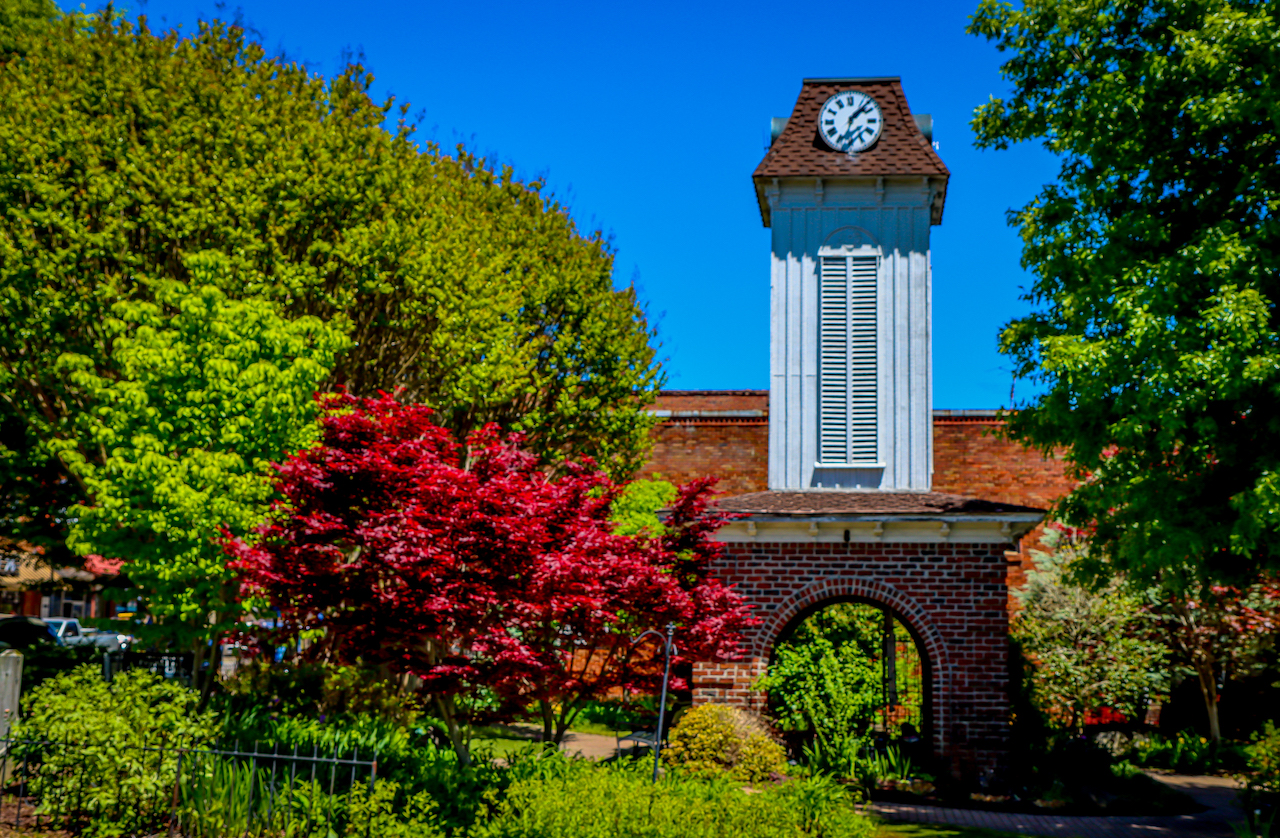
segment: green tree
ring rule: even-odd
[[[634,480],[625,486],[613,503],[611,518],[615,525],[615,532],[624,535],[642,535],[659,536],[666,532],[659,514],[678,497],[677,487],[669,482],[658,478]]]
[[[983,0],[968,28],[1010,55],[1000,69],[1013,91],[978,108],[973,123],[978,147],[999,149],[1037,139],[1062,160],[1057,180],[1009,218],[1023,235],[1023,262],[1035,276],[1026,298],[1036,310],[1007,324],[1000,339],[1019,376],[1031,378],[1043,390],[1008,418],[1011,436],[1044,450],[1062,450],[1081,486],[1059,505],[1058,514],[1071,525],[1096,527],[1094,547],[1081,569],[1103,578],[1114,570],[1177,591],[1205,579],[1248,584],[1259,568],[1280,566],[1280,335],[1275,310],[1280,291],[1280,23],[1275,0],[1032,0],[1019,5]]]
[[[204,253],[186,259],[196,285],[193,289],[174,281],[155,287],[155,302],[117,302],[101,327],[111,340],[113,369],[99,370],[90,356],[65,353],[56,364],[67,389],[92,408],[74,415],[51,444],[91,500],[73,507],[69,545],[80,553],[124,557],[129,579],[139,590],[146,609],[171,641],[203,650],[199,639],[234,622],[238,612],[236,589],[222,549],[213,542],[223,527],[241,538],[261,522],[274,495],[272,463],[319,439],[315,393],[347,339],[337,328],[314,317],[283,318],[273,303],[259,299],[232,301],[215,286],[228,262],[218,254]]]
[[[1069,581],[1071,566],[1087,554],[1080,539],[1069,537],[1060,529],[1048,528],[1043,540],[1050,552],[1032,551],[1036,569],[1028,572],[1028,584],[1016,593],[1022,607],[1014,614],[1010,631],[1034,666],[1031,678],[1032,694],[1042,712],[1071,728],[1082,731],[1086,716],[1109,707],[1133,719],[1143,719],[1148,702],[1164,694],[1168,684],[1168,656],[1162,645],[1149,639],[1153,623],[1143,608],[1143,596],[1126,590],[1121,580],[1113,580],[1097,591]]]
[[[416,141],[404,107],[370,98],[371,74],[355,63],[328,79],[267,53],[239,28],[213,21],[192,34],[159,33],[111,12],[62,14],[34,0],[0,1],[0,224],[0,422],[11,426],[0,461],[7,504],[16,508],[45,500],[50,440],[70,436],[80,416],[94,408],[57,362],[65,354],[83,357],[108,377],[115,368],[113,336],[101,317],[117,303],[155,303],[158,290],[175,281],[194,287],[187,256],[210,249],[225,254],[227,266],[211,279],[229,298],[271,300],[288,319],[311,315],[341,327],[352,338],[328,379],[360,395],[402,389],[404,398],[431,403],[459,435],[490,421],[528,433],[528,447],[549,461],[590,455],[616,474],[628,472],[644,458],[651,419],[643,410],[660,377],[646,320],[633,288],[614,289],[612,248],[599,232],[581,234],[566,210],[535,180],[527,183],[460,148],[452,155]],[[15,514],[11,519],[31,530],[41,523]],[[60,525],[46,521],[44,536],[55,538]]]
[[[1154,588],[1148,592],[1148,609],[1154,629],[1152,637],[1167,646],[1176,665],[1195,678],[1205,704],[1210,738],[1216,742],[1221,739],[1222,731],[1219,714],[1219,699],[1222,691],[1230,692],[1232,680],[1261,673],[1274,666],[1270,658],[1280,636],[1280,582],[1271,577],[1245,588],[1216,585],[1201,585],[1176,593]]]
[[[889,704],[897,704],[898,689],[914,676],[907,668],[895,667],[892,677],[886,668],[887,658],[895,658],[898,638],[911,642],[905,629],[882,609],[863,603],[840,602],[828,606],[806,617],[788,637],[778,643],[767,673],[755,686],[769,693],[771,711],[783,729],[813,732],[814,748],[807,753],[813,768],[854,777],[872,725]],[[887,689],[892,686],[892,700]]]

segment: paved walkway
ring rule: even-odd
[[[616,756],[616,740],[614,736],[577,732],[568,730],[561,744],[561,750],[570,755],[577,754],[588,759],[599,760]],[[530,723],[515,723],[499,726],[532,741],[540,741],[542,732],[541,726]]]
[[[989,829],[1017,834],[1061,838],[1161,838],[1165,836],[1208,836],[1227,838],[1235,834],[1229,822],[1243,820],[1243,815],[1235,804],[1236,786],[1231,779],[1209,776],[1153,775],[1156,780],[1185,792],[1209,810],[1191,815],[1137,817],[1111,816],[1065,816],[1050,814],[1019,814],[896,803],[874,803],[872,809],[887,821],[942,824]]]

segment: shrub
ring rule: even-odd
[[[1238,778],[1242,788],[1241,803],[1246,815],[1249,835],[1271,835],[1280,812],[1280,730],[1269,720],[1261,731],[1253,734],[1251,742],[1244,750],[1248,773]]]
[[[587,766],[570,769],[556,776],[518,781],[500,798],[496,796],[470,833],[470,838],[716,838],[729,834],[737,838],[772,838],[780,835],[819,838],[870,838],[873,832],[871,821],[856,813],[840,786],[822,779],[789,782],[750,794],[723,779],[704,779],[673,773],[654,785],[640,767]]]
[[[845,777],[855,777],[858,756],[864,750],[874,716],[884,701],[880,663],[866,654],[859,642],[835,643],[827,636],[815,635],[802,645],[784,644],[777,649],[774,661],[757,687],[768,692],[775,704],[780,723],[787,729],[812,731],[814,742],[805,751],[807,760],[813,769]],[[855,611],[850,614],[850,624],[857,629],[866,615]]]
[[[1133,764],[1145,767],[1166,768],[1182,773],[1202,774],[1243,765],[1245,756],[1241,748],[1230,743],[1216,743],[1190,730],[1185,730],[1170,738],[1157,734],[1142,735],[1135,738],[1126,757]]]
[[[669,747],[665,752],[670,763],[694,774],[707,775],[727,773],[739,780],[754,782],[784,770],[786,766],[785,752],[758,718],[736,708],[717,704],[705,704],[689,709],[671,731]]]
[[[90,645],[56,645],[52,643],[36,643],[23,650],[22,691],[25,696],[49,679],[71,671],[81,666],[94,665],[101,671],[103,648]]]
[[[390,838],[443,838],[434,803],[426,794],[403,796],[397,784],[384,780],[375,781],[372,791],[364,780],[355,783],[347,793],[330,798],[326,783],[303,777],[272,777],[265,771],[231,759],[216,759],[197,766],[191,777],[183,785],[178,821],[186,838],[223,838],[242,835],[287,836],[291,838],[324,838],[376,836]]]
[[[173,747],[203,747],[211,741],[215,728],[212,714],[195,712],[199,695],[179,684],[138,669],[120,674],[110,683],[104,681],[98,666],[86,665],[50,679],[33,690],[23,701],[24,716],[16,730],[16,738],[50,742],[51,747],[23,746],[26,756],[41,764],[33,790],[49,815],[65,816],[72,812],[92,812],[103,825],[118,818],[122,812],[143,822],[150,812],[166,811],[178,757]],[[64,781],[74,774],[75,783]]]
[[[232,678],[225,682],[222,701],[227,715],[262,712],[323,717],[338,715],[354,715],[369,716],[411,727],[417,723],[421,714],[420,702],[413,694],[402,692],[394,682],[368,669],[351,666],[337,666],[305,661],[277,663],[258,657],[242,663]]]

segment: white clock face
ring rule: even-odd
[[[883,121],[879,105],[867,94],[855,91],[845,91],[831,96],[822,107],[819,119],[819,131],[826,143],[835,150],[853,153],[861,152],[875,143],[880,135]]]

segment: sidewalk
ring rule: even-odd
[[[1202,805],[1209,807],[1206,811],[1190,815],[1133,817],[1111,816],[1063,816],[1051,814],[1019,814],[896,803],[872,803],[872,810],[887,821],[895,822],[944,824],[988,829],[1026,835],[1060,838],[1160,838],[1164,836],[1211,836],[1215,838],[1229,838],[1235,834],[1228,823],[1243,820],[1243,815],[1235,804],[1236,785],[1232,780],[1222,777],[1151,774],[1156,780],[1185,792]]]

